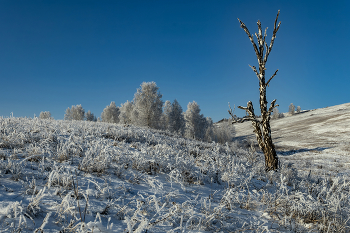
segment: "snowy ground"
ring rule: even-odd
[[[282,163],[281,171],[265,173],[262,155],[256,152],[254,146],[246,147],[246,143],[233,143],[224,145],[188,140],[166,132],[128,126],[89,122],[77,122],[16,118],[0,118],[0,232],[170,232],[349,232],[350,201],[350,188],[348,166],[349,145],[347,141],[350,103],[329,108],[312,111],[274,121],[272,127],[278,129],[273,133]],[[249,123],[236,124],[237,137],[241,141],[250,137]]]
[[[292,116],[287,115],[286,117],[271,121],[272,135],[274,143],[282,161],[291,162],[297,167],[302,170],[302,169],[320,174],[334,175],[334,176],[350,174],[350,103],[298,113]],[[239,140],[248,141],[255,140],[252,127],[250,122],[246,122],[239,124],[235,124],[236,135]]]

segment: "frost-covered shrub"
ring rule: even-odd
[[[4,210],[4,215],[2,216],[1,223],[1,228],[3,232],[22,232],[29,227],[32,227],[31,221],[27,221],[26,213],[25,208],[22,203],[22,201],[20,202],[16,201],[8,204],[6,208]]]
[[[235,133],[233,124],[230,123],[232,122],[225,121],[221,123],[221,124],[213,126],[213,134],[212,141],[214,141],[218,143],[224,144],[227,142],[232,142],[233,138]]]
[[[89,172],[104,173],[108,167],[109,165],[111,153],[112,153],[110,148],[101,146],[96,146],[91,148],[90,148],[85,152],[85,156],[84,157],[80,163],[78,168],[83,171],[85,172]]]

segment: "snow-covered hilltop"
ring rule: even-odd
[[[350,103],[346,103],[339,105],[297,113],[291,116],[285,113],[286,117],[277,119],[271,121],[272,135],[275,145],[282,149],[300,149],[305,148],[310,149],[320,147],[336,147],[343,143],[350,142],[350,127],[346,127],[350,125]],[[253,134],[252,127],[250,122],[243,122],[245,123],[235,124],[236,136],[242,138],[253,138]]]
[[[139,127],[97,122],[64,121],[18,118],[0,118],[0,212],[1,232],[190,232],[268,232],[311,231],[348,232],[350,185],[347,176],[340,176],[341,170],[347,171],[346,136],[342,137],[334,147],[328,145],[320,146],[322,135],[332,137],[341,133],[331,127],[323,127],[331,121],[346,134],[346,126],[341,124],[349,119],[350,103],[330,108],[302,113],[272,121],[273,134],[281,160],[281,169],[277,172],[265,173],[263,156],[255,151],[254,145],[248,148],[243,144],[236,142],[224,144],[208,143],[183,138],[170,132]],[[235,124],[237,139],[246,139],[250,134],[249,123]],[[328,164],[332,157],[334,165],[339,157],[344,159],[338,167]],[[303,137],[316,140],[308,147]],[[310,160],[322,155],[323,161]],[[294,149],[290,147],[293,140],[298,143]],[[285,125],[290,123],[290,129]]]

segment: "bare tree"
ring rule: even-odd
[[[249,38],[252,44],[257,57],[259,67],[258,71],[255,66],[250,66],[258,77],[259,81],[261,119],[258,119],[254,112],[253,104],[250,100],[247,104],[247,107],[238,106],[238,108],[245,110],[248,114],[248,117],[245,119],[252,121],[252,123],[260,149],[263,151],[265,158],[265,168],[267,171],[274,170],[278,170],[278,159],[273,142],[271,136],[270,119],[271,113],[275,107],[279,105],[275,105],[276,99],[272,101],[269,108],[267,106],[266,90],[269,85],[270,81],[274,78],[278,71],[277,69],[267,82],[265,80],[265,68],[268,57],[272,49],[276,35],[276,34],[279,29],[281,22],[277,23],[279,14],[279,10],[274,23],[274,28],[272,38],[269,46],[265,41],[267,28],[266,28],[263,36],[260,19],[257,23],[258,27],[258,33],[254,33],[257,39],[257,45],[255,42],[253,37],[246,26],[242,21],[238,19],[240,23],[241,28],[245,31]],[[266,49],[265,55],[264,53],[264,49]]]

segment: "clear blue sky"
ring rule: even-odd
[[[350,79],[349,75],[350,53],[349,41],[350,35],[350,1],[236,1],[232,0],[164,1],[91,1],[87,0],[51,1],[1,0],[0,5],[0,116],[9,116],[12,111],[15,117],[23,116],[32,117],[43,111],[50,111],[55,119],[63,119],[66,108],[77,104],[99,116],[104,108],[113,100],[118,105],[132,99],[136,90],[143,81],[156,81],[164,101],[177,99],[185,111],[188,103],[194,100],[199,104],[204,115],[212,117],[214,121],[229,117],[227,103],[246,106],[247,101],[252,100],[257,114],[258,106],[258,79],[248,65],[258,65],[251,43],[236,18],[242,19],[252,33],[257,31],[256,20],[261,19],[263,28],[269,27],[267,33],[270,40],[277,11],[281,10],[279,19],[282,23],[267,64],[267,79],[279,68],[278,75],[271,81],[267,96],[269,102],[276,98],[280,112],[287,112],[290,102],[304,109],[320,108],[349,102]],[[235,113],[240,116],[245,114],[243,110],[236,109]]]

